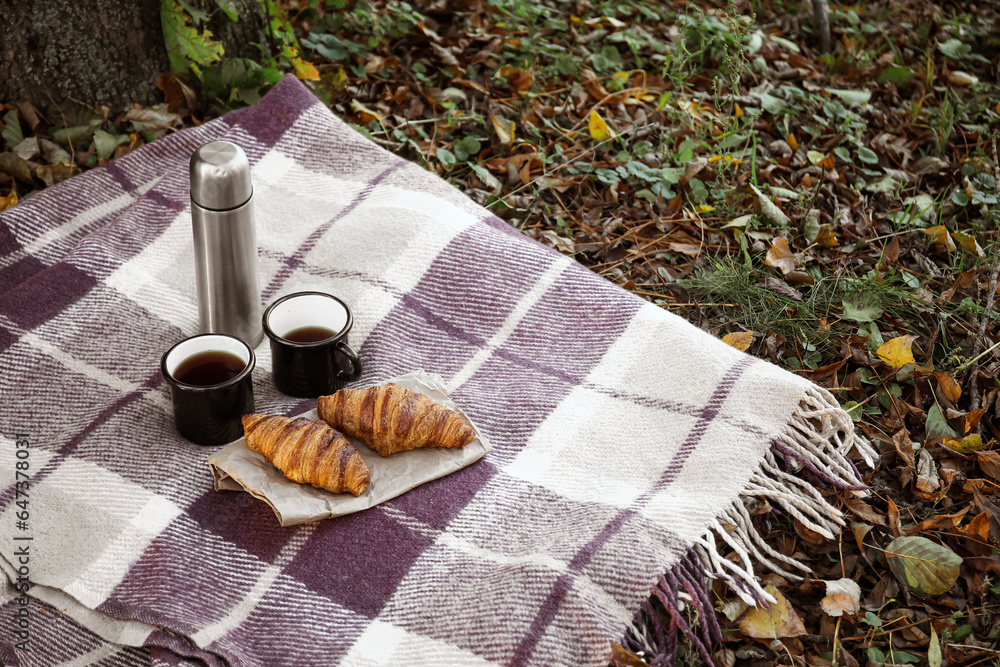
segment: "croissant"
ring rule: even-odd
[[[366,490],[370,481],[370,471],[358,452],[344,436],[321,421],[313,421],[303,418],[291,418],[261,414],[249,414],[242,417],[246,442],[250,449],[261,454],[291,480],[300,483],[309,483],[316,487],[336,493],[349,492],[357,497]]]
[[[463,447],[475,438],[474,431],[458,414],[423,395],[390,383],[361,390],[343,389],[332,395],[322,396],[317,400],[319,417],[333,427],[355,438],[385,457],[394,453],[424,447],[441,447],[454,448]]]

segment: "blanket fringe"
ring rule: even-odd
[[[794,581],[804,577],[778,565],[810,574],[808,566],[771,548],[755,528],[747,504],[763,497],[775,509],[791,515],[807,528],[832,540],[846,523],[841,512],[822,497],[819,488],[864,492],[866,488],[861,475],[847,455],[853,447],[869,467],[874,467],[877,453],[861,435],[855,432],[852,420],[829,392],[819,387],[809,388],[782,433],[778,435],[736,502],[717,516],[678,563],[660,578],[626,633],[622,645],[655,667],[673,666],[677,654],[679,635],[683,634],[704,662],[711,665],[711,647],[720,643],[722,636],[710,595],[711,579],[723,581],[745,604],[767,606],[776,600],[761,587],[753,568],[757,564]],[[720,545],[732,551],[739,559],[722,557]]]

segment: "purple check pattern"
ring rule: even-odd
[[[15,625],[0,619],[0,658],[5,665],[604,665],[610,657],[610,641],[625,642],[660,665],[670,663],[678,630],[699,638],[700,651],[720,637],[709,620],[693,629],[680,612],[686,606],[705,612],[704,575],[724,578],[753,597],[753,571],[743,578],[720,571],[705,545],[716,521],[739,508],[741,494],[791,494],[795,483],[782,477],[777,491],[760,485],[772,451],[820,484],[858,484],[845,452],[858,443],[827,394],[769,364],[747,357],[515,231],[435,176],[382,150],[341,123],[295,79],[285,79],[254,107],[172,135],[41,193],[0,215],[0,566],[6,576],[0,618],[9,619],[19,606],[13,545],[15,432],[31,437],[31,633],[28,652],[19,648]],[[267,506],[244,493],[214,492],[204,449],[185,442],[173,429],[168,390],[158,370],[158,358],[172,343],[197,331],[186,164],[196,146],[219,137],[241,144],[253,164],[264,303],[299,289],[321,289],[345,298],[356,315],[350,341],[364,360],[363,386],[419,368],[442,375],[453,397],[488,436],[496,449],[476,464],[362,513],[282,529]],[[255,392],[258,411],[293,415],[313,406],[276,393],[266,343],[256,350]],[[833,425],[814,438],[806,419]],[[826,452],[839,468],[816,462],[816,452]],[[833,519],[810,515],[820,530]]]

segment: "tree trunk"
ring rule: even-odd
[[[159,0],[86,0],[51,3],[16,0],[0,0],[0,102],[13,103],[27,100],[42,110],[69,97],[90,105],[105,105],[118,112],[136,102],[149,106],[164,100],[156,84],[158,75],[170,70],[162,32]],[[261,52],[256,45],[262,42],[270,52],[267,19],[256,0],[235,0],[239,21],[234,23],[217,9],[209,23],[213,39],[222,43],[227,57],[244,57],[260,60]]]
[[[832,47],[830,27],[829,25],[827,0],[812,0],[812,5],[814,22],[816,26],[819,43],[819,51],[823,53],[829,53]]]
[[[169,67],[161,30],[158,0],[97,0],[51,3],[0,0],[0,72],[0,100],[10,103],[27,100],[43,109],[66,98],[74,98],[88,104],[103,104],[119,110],[133,102],[151,104],[159,100],[155,77]]]

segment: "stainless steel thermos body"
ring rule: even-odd
[[[214,141],[197,148],[191,159],[191,184],[192,216],[200,332],[205,333],[223,333],[241,338],[254,349],[263,338],[257,254],[257,241],[252,187],[248,160],[243,150],[231,142]]]

